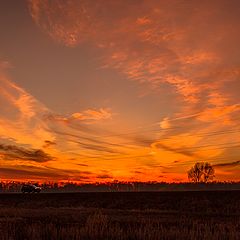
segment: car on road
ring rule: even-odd
[[[41,189],[42,188],[32,184],[25,184],[27,185],[23,185],[21,189],[21,192],[24,193],[40,193]]]

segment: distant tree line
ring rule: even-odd
[[[132,182],[116,181],[101,183],[80,183],[82,184],[71,182],[49,182],[45,183],[31,182],[31,183],[41,187],[44,192],[116,192],[120,191],[124,192],[133,191],[167,191],[202,190],[240,190],[240,182],[221,182],[213,181],[215,172],[213,166],[206,162],[196,162],[192,168],[187,172],[190,182],[186,183],[172,183],[151,181],[145,182]],[[23,184],[26,184],[26,182],[12,181],[2,181],[0,184],[0,192],[19,192]]]
[[[36,185],[42,187],[42,192],[125,192],[148,191],[181,191],[204,190],[240,190],[240,182],[215,182],[201,183],[203,182],[193,183],[188,182],[186,183],[178,183],[156,182],[129,182],[113,181],[115,182],[97,183],[90,183],[78,184],[73,182],[69,182],[65,183],[64,182],[54,183],[53,182],[43,183],[31,182]],[[3,181],[0,184],[0,192],[20,192],[22,185],[27,182],[9,181],[7,182]]]

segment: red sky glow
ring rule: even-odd
[[[236,0],[169,0],[127,0],[123,1],[101,0],[92,1],[88,0],[45,0],[11,1],[3,0],[0,4],[0,27],[1,33],[0,46],[0,178],[2,179],[100,182],[116,180],[129,181],[161,181],[174,182],[187,181],[187,171],[196,161],[207,161],[215,167],[217,181],[240,181],[240,175],[240,114],[240,2]]]

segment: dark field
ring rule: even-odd
[[[17,239],[21,240],[28,239],[34,240],[43,239],[55,240],[78,239],[106,240],[109,239],[139,239],[143,240],[156,239],[240,239],[240,191],[202,191],[200,192],[135,192],[95,193],[59,193],[21,194],[0,194],[0,239]]]

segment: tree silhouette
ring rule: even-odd
[[[188,178],[193,182],[197,183],[201,182],[205,182],[205,183],[213,179],[214,177],[214,172],[215,172],[213,167],[212,167],[210,163],[204,162],[197,162],[188,172]]]

